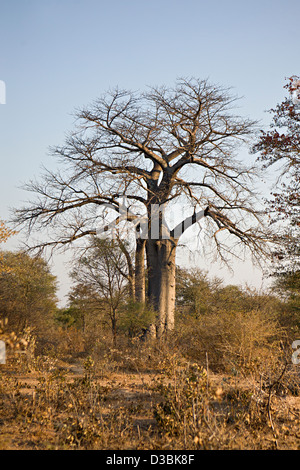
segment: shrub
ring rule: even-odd
[[[222,311],[215,313],[204,315],[197,319],[190,318],[180,319],[176,336],[178,346],[185,355],[191,360],[200,361],[201,364],[206,364],[207,357],[211,368],[217,370],[227,370],[231,371],[234,368],[245,373],[250,368],[259,363],[264,361],[271,354],[276,354],[278,343],[282,332],[277,323],[271,315],[266,316],[265,313],[257,310],[253,310],[246,312],[230,312]]]
[[[155,319],[155,312],[148,306],[138,302],[128,301],[123,307],[119,322],[119,326],[120,330],[124,332],[131,338],[135,337],[141,334],[142,330],[147,328]]]

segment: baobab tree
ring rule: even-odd
[[[67,246],[88,235],[100,233],[102,210],[109,210],[118,214],[114,224],[125,220],[134,225],[136,244],[135,286],[139,301],[144,297],[144,260],[145,256],[148,281],[147,298],[157,313],[156,331],[159,338],[174,327],[175,287],[175,261],[176,251],[181,235],[202,218],[202,232],[204,243],[212,242],[216,253],[221,261],[228,262],[232,254],[238,255],[237,248],[248,249],[258,260],[265,251],[266,234],[256,206],[252,183],[257,174],[254,167],[243,165],[236,157],[237,146],[247,140],[253,131],[255,122],[232,114],[237,98],[231,96],[229,91],[210,84],[207,80],[178,79],[174,88],[156,87],[140,93],[116,89],[105,94],[90,106],[77,112],[78,125],[66,140],[65,145],[52,149],[51,153],[60,159],[63,168],[57,172],[46,171],[40,181],[31,181],[27,187],[39,197],[25,207],[15,211],[15,221],[29,229],[51,229],[48,240],[34,246],[39,247]],[[166,212],[176,204],[184,206],[185,216],[170,230],[166,223]],[[127,203],[126,211],[122,211],[125,196]]]

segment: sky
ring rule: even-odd
[[[254,0],[250,2],[233,0],[208,2],[201,0],[154,0],[150,2],[133,0],[108,2],[100,0],[0,0],[0,88],[5,83],[5,104],[0,104],[0,156],[1,160],[0,219],[9,220],[11,208],[23,206],[30,195],[22,189],[23,184],[40,175],[42,165],[54,170],[58,164],[49,155],[49,147],[62,144],[67,133],[74,128],[74,111],[89,104],[107,90],[116,87],[143,91],[148,86],[164,85],[172,86],[178,77],[208,78],[211,83],[232,88],[233,94],[240,96],[239,114],[260,121],[263,128],[269,124],[271,117],[266,111],[286,97],[285,78],[298,73],[299,31],[300,4],[298,0]],[[247,264],[236,267],[234,280],[260,285],[260,273]],[[61,298],[68,290],[67,269],[62,258],[56,258],[52,269],[59,277]],[[17,247],[21,235],[11,240],[5,247],[11,249]],[[212,273],[218,273],[218,266],[213,266]],[[254,159],[246,152],[242,158]]]

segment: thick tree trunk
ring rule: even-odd
[[[173,239],[167,239],[153,240],[149,239],[147,243],[148,286],[148,295],[151,303],[157,313],[156,328],[157,337],[160,339],[167,335],[169,331],[173,330],[174,326],[175,302],[175,268],[176,270],[175,260],[177,241]]]
[[[137,239],[136,242],[135,265],[135,282],[134,280],[135,288],[135,301],[141,303],[145,303],[145,248],[146,240],[141,239]]]
[[[129,296],[132,301],[135,301],[135,277],[130,275],[128,275],[129,292]]]

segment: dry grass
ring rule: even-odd
[[[249,369],[250,365],[233,373],[228,370],[212,370],[209,363],[187,357],[183,348],[136,343],[130,345],[125,343],[118,349],[103,348],[83,358],[50,355],[36,355],[31,347],[30,355],[10,351],[6,365],[0,365],[0,449],[52,450],[57,449],[132,449],[162,450],[179,449],[193,450],[204,449],[300,449],[300,434],[299,430],[300,408],[298,369],[289,365],[282,375],[284,360],[277,355],[281,362],[268,373],[262,367]],[[236,353],[226,350],[227,358]]]

